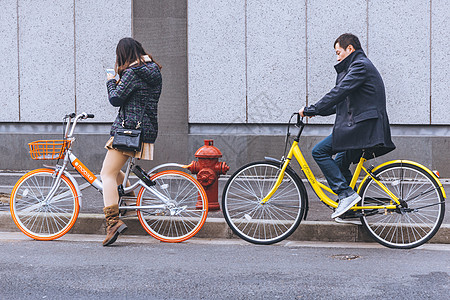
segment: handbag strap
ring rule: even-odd
[[[144,115],[148,105],[148,102],[146,102],[146,104],[143,109],[142,113],[138,122],[135,129],[139,129],[141,127],[143,120]],[[123,118],[122,124],[121,124],[124,129],[125,127],[125,103],[120,107],[119,111],[119,115],[121,111],[122,113],[122,120]]]

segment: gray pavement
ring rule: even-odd
[[[302,222],[299,227],[289,239],[293,241],[314,241],[337,242],[372,242],[373,240],[365,231],[362,227],[348,224],[338,224],[332,221],[330,217],[332,211],[319,201],[307,182],[304,183],[307,188],[309,200],[309,210],[307,220]],[[105,231],[104,219],[102,213],[103,203],[102,196],[98,191],[91,187],[82,191],[83,195],[82,205],[79,218],[70,233],[87,234],[103,234]],[[222,211],[211,211],[205,224],[197,236],[201,238],[236,238],[228,227],[222,215]],[[0,202],[7,203],[9,194],[16,181],[24,174],[22,173],[0,173]],[[447,204],[445,217],[441,228],[430,243],[450,243],[450,204]],[[18,230],[14,224],[8,212],[8,205],[0,205],[0,231],[11,231],[13,232]],[[127,235],[147,235],[136,218],[124,218],[129,228]],[[219,202],[222,191],[228,176],[223,176],[219,181]],[[446,191],[450,191],[450,180],[446,179],[441,179]],[[75,174],[75,177],[80,184],[85,183],[84,179]]]
[[[284,241],[272,246],[257,246],[238,240],[209,239],[195,238],[180,244],[161,243],[145,236],[123,236],[111,247],[101,247],[102,235],[79,235],[69,234],[56,241],[44,242],[30,240],[20,233],[0,232],[0,299],[239,299],[424,299],[447,299],[450,291],[450,245],[427,244],[413,250],[398,251],[370,243],[337,243]]]

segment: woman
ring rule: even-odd
[[[108,74],[107,81],[108,96],[111,105],[121,108],[123,114],[120,110],[111,128],[110,137],[105,147],[108,151],[104,160],[101,175],[103,186],[104,211],[107,225],[107,235],[102,246],[112,245],[120,234],[128,228],[119,217],[118,203],[119,199],[117,186],[123,183],[124,175],[121,169],[130,156],[140,159],[153,160],[153,144],[157,136],[158,129],[157,118],[157,107],[162,85],[161,68],[145,50],[139,42],[131,38],[124,38],[119,41],[116,50],[116,58],[115,71],[119,76],[119,81],[115,80],[113,75]],[[114,134],[117,129],[122,127],[122,122],[126,128],[135,128],[143,113],[143,120],[142,124],[143,132],[143,143],[140,151],[136,152],[119,150],[112,147]]]

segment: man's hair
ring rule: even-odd
[[[358,37],[350,33],[344,33],[338,37],[334,43],[334,48],[338,42],[339,44],[339,46],[345,50],[350,45],[352,45],[355,50],[358,50],[362,48],[359,40]]]

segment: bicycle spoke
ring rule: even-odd
[[[394,163],[378,170],[376,176],[382,178],[382,182],[402,201],[406,202],[405,209],[399,205],[397,209],[385,211],[387,215],[370,213],[370,210],[363,214],[364,224],[372,236],[381,243],[389,247],[398,248],[412,248],[422,244],[429,240],[436,232],[442,222],[444,211],[444,203],[441,199],[440,189],[438,184],[428,172],[420,168],[407,163]],[[386,194],[373,180],[366,181],[362,189],[362,206],[367,206],[375,204],[382,205],[387,205],[379,200],[383,198],[389,199]]]
[[[290,175],[290,171],[286,171],[280,185],[275,192],[266,203],[262,204],[261,200],[268,195],[274,186],[280,173],[280,167],[271,163],[254,163],[240,169],[230,178],[224,190],[222,204],[224,215],[234,232],[241,237],[251,242],[262,243],[266,244],[275,242],[284,238],[293,232],[298,225],[302,212],[302,197],[296,181]]]
[[[154,237],[163,241],[182,241],[189,238],[199,230],[206,219],[207,209],[204,202],[200,200],[199,196],[201,193],[193,178],[181,172],[171,171],[164,171],[161,175],[157,174],[155,179],[151,179],[157,184],[153,187],[161,192],[169,199],[169,203],[165,204],[161,202],[161,200],[153,198],[149,199],[146,195],[152,193],[145,189],[143,193],[139,199],[137,205],[142,206],[163,204],[167,207],[164,209],[140,209],[138,212],[139,219],[145,230]]]
[[[40,240],[55,239],[66,233],[72,226],[78,214],[78,196],[73,193],[74,188],[69,179],[62,175],[57,186],[53,186],[57,183],[53,177],[54,170],[42,169],[43,170],[33,171],[25,175],[19,181],[12,197],[13,198],[12,205],[13,216],[21,231],[33,238]],[[51,200],[43,201],[54,187],[55,193]]]

